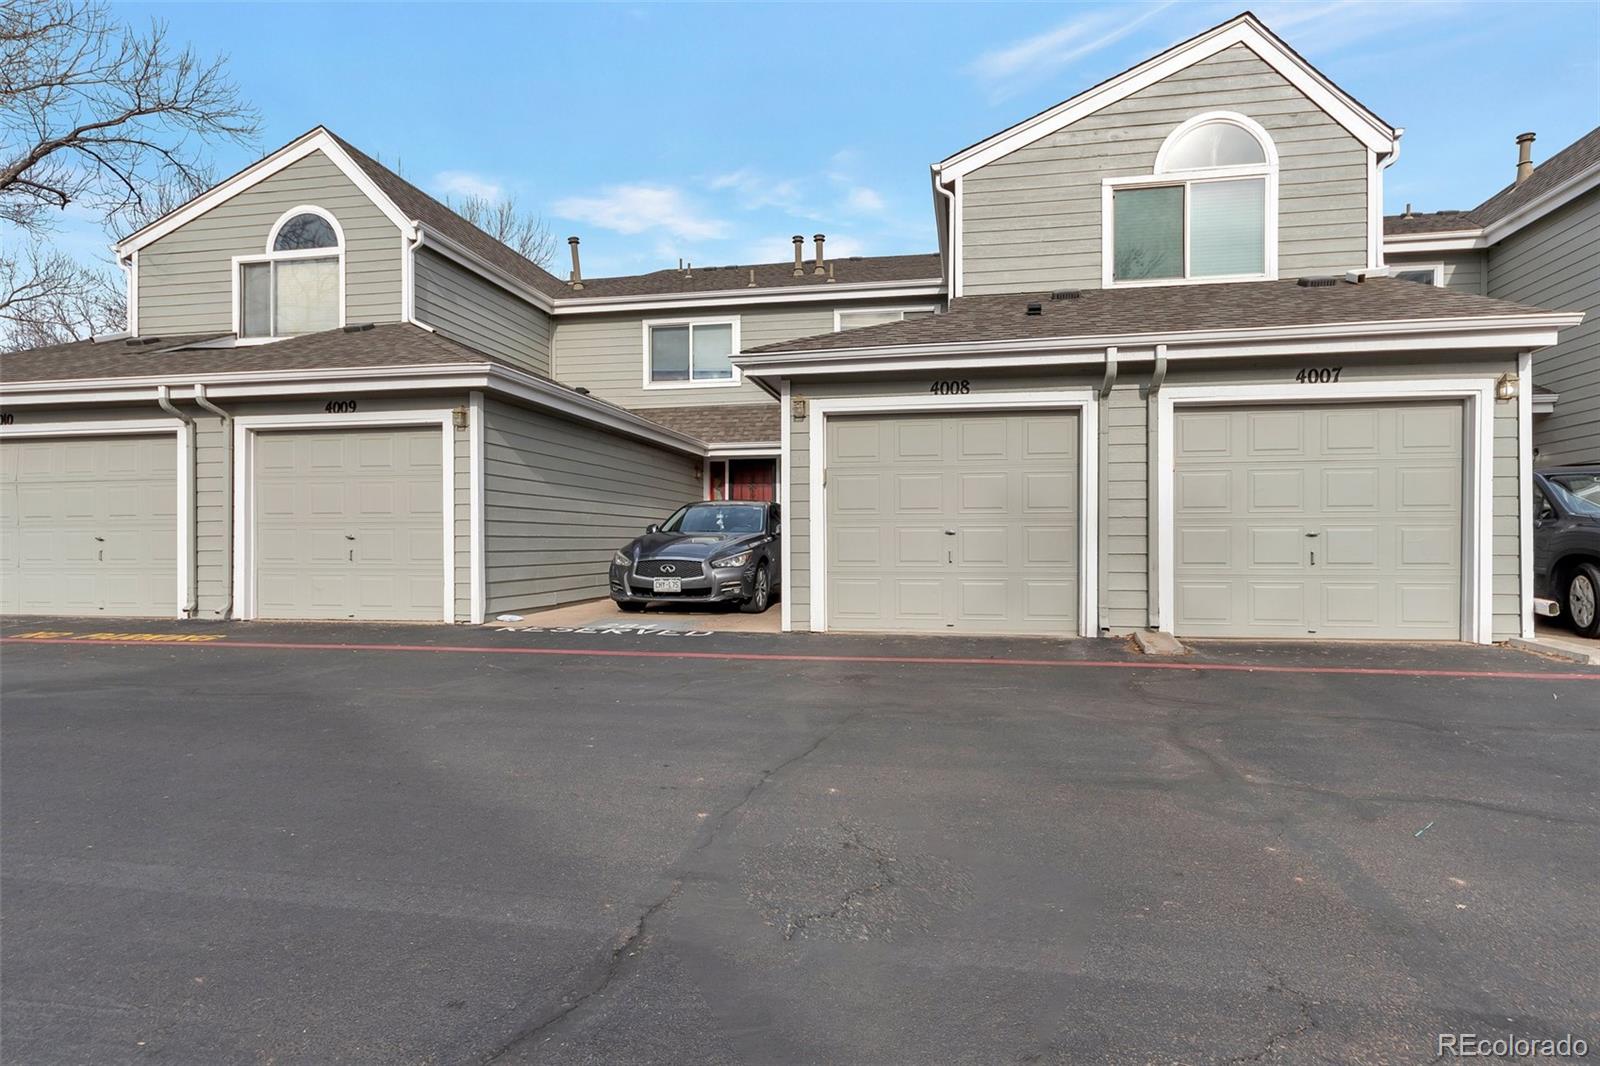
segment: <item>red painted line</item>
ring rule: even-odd
[[[1404,668],[1268,665],[1150,661],[1065,660],[1013,658],[847,655],[631,650],[623,649],[561,648],[242,641],[197,642],[181,640],[95,640],[75,638],[38,638],[4,637],[0,644],[39,645],[122,646],[314,651],[399,652],[735,661],[909,665],[945,665],[1189,671],[1206,672],[1420,677],[1499,680],[1580,681],[1600,682],[1600,672],[1483,671]]]

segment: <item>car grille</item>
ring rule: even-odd
[[[701,577],[703,573],[702,563],[697,560],[666,560],[643,560],[636,563],[635,574],[641,578],[674,577],[685,579],[693,579]]]

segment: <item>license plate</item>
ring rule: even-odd
[[[653,579],[653,591],[657,593],[678,593],[682,591],[682,578],[661,578]]]

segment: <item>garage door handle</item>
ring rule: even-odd
[[[1304,535],[1309,538],[1314,538],[1320,536],[1320,532],[1308,532]]]
[[[346,534],[345,539],[353,542],[356,538],[354,535]]]
[[[99,543],[104,543],[105,538],[99,536],[95,536],[94,540]]]
[[[944,531],[945,535],[953,536],[957,534],[957,530],[953,529],[947,529]]]

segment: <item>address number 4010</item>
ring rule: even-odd
[[[1338,382],[1343,367],[1307,367],[1299,370],[1295,378],[1296,383],[1309,384],[1326,384]]]

